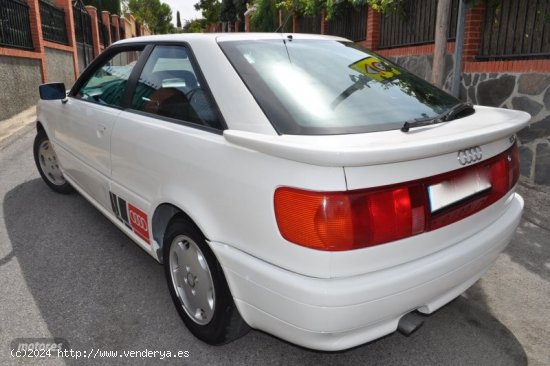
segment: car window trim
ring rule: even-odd
[[[122,109],[128,112],[135,113],[146,116],[160,119],[168,122],[175,123],[191,127],[196,127],[202,130],[219,134],[223,134],[224,130],[228,129],[227,124],[216,101],[197,61],[192,48],[188,42],[180,41],[159,41],[157,42],[148,43],[149,50],[141,55],[140,59],[132,71],[128,83],[128,87],[123,98],[128,95],[128,99],[120,103],[124,106]],[[204,86],[204,89],[216,109],[216,113],[221,125],[221,129],[211,127],[187,121],[176,119],[142,111],[131,108],[131,100],[135,91],[139,77],[145,65],[154,49],[159,46],[172,46],[183,47],[187,51],[190,62],[196,74],[195,75],[201,86]],[[140,67],[139,73],[136,72],[139,65]]]
[[[219,129],[196,123],[168,117],[131,108],[127,108],[122,111],[135,114],[163,121],[188,127],[194,128],[208,132],[214,133],[219,135],[223,135],[224,130]]]
[[[128,88],[126,88],[122,97],[120,106],[96,103],[91,101],[76,97],[76,95],[86,81],[87,82],[94,73],[108,60],[118,53],[129,51],[141,51],[142,53],[138,59],[138,61],[133,69],[127,82],[128,83],[140,61],[148,45],[144,43],[138,43],[134,44],[128,44],[112,46],[106,49],[97,57],[90,64],[77,80],[69,92],[68,97],[75,99],[79,101],[109,108],[112,108],[120,110],[125,110],[123,105],[125,96]]]
[[[154,48],[154,45],[148,44],[144,49],[135,66],[130,74],[129,78],[127,82],[127,86],[122,97],[121,102],[121,109],[126,110],[130,108],[131,103],[131,99],[134,93],[139,77],[141,74]]]

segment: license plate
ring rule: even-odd
[[[430,207],[431,213],[434,213],[463,200],[490,189],[491,185],[488,170],[476,169],[471,172],[452,179],[428,186],[428,192],[430,203]]]

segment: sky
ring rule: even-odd
[[[180,15],[182,23],[185,23],[185,20],[197,18],[201,18],[201,13],[196,11],[194,8],[194,4],[198,2],[198,0],[161,0],[161,2],[168,4],[171,8],[173,12],[172,17],[172,21],[175,26],[176,24],[176,11],[180,10]]]

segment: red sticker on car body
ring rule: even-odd
[[[149,235],[148,220],[147,216],[144,212],[132,205],[132,204],[128,203],[128,211],[130,224],[134,232],[141,238],[149,244],[150,244]]]

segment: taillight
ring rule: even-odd
[[[420,185],[414,184],[409,186],[368,190],[340,192],[315,192],[284,187],[277,189],[275,193],[275,213],[281,234],[288,241],[311,248],[330,251],[337,251],[361,248],[375,245],[404,238],[424,231],[425,216],[423,191]]]
[[[275,212],[280,232],[285,239],[294,243],[321,250],[333,250],[333,248],[352,249],[351,243],[353,239],[351,211],[348,195],[344,193],[330,193],[326,194],[289,188],[278,188],[275,193]]]
[[[274,202],[275,214],[280,234],[290,242],[314,249],[329,251],[341,251],[369,247],[405,238],[451,224],[477,212],[502,198],[516,183],[519,177],[519,158],[516,144],[505,152],[483,162],[465,168],[416,181],[370,189],[340,192],[318,192],[286,187],[279,188],[275,191]],[[473,172],[489,178],[491,185],[490,189],[437,211],[430,213],[430,203],[427,190],[430,185],[446,182],[459,181]]]

